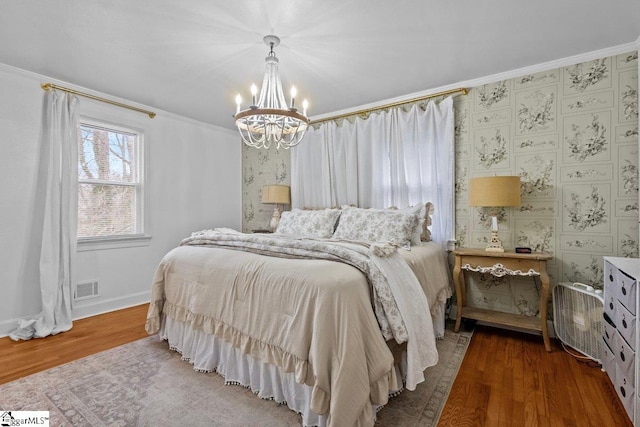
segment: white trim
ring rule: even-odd
[[[21,318],[16,318],[5,320],[0,322],[0,339],[7,336],[18,327],[18,322],[22,320],[38,318],[39,313],[36,314],[28,315]]]
[[[143,292],[123,297],[115,298],[92,304],[72,308],[72,318],[74,321],[106,313],[131,307],[143,304],[149,303],[150,299],[150,291]],[[17,328],[19,321],[29,319],[33,319],[38,317],[41,313],[34,314],[25,316],[21,318],[16,318],[10,319],[0,322],[0,338],[6,337]]]
[[[374,102],[324,114],[310,117],[311,121],[321,120],[325,118],[345,114],[349,114],[360,110],[369,109],[374,109],[383,105],[397,102],[401,102],[415,98],[426,96],[439,92],[464,87],[470,89],[481,85],[509,79],[552,69],[564,67],[596,59],[613,56],[631,51],[640,49],[640,37],[634,42],[559,59],[503,72],[474,79],[464,81],[427,90],[387,99]]]
[[[77,246],[77,252],[93,251],[97,250],[114,249],[135,247],[148,246],[150,245],[151,235],[141,235],[136,235],[116,236],[84,238],[78,239]]]
[[[131,247],[131,242],[137,242],[137,246],[148,245],[149,231],[146,227],[150,220],[145,213],[149,197],[146,190],[146,181],[147,159],[146,154],[145,127],[140,127],[129,125],[127,120],[121,120],[115,123],[111,121],[81,114],[78,120],[78,130],[83,127],[121,134],[129,135],[135,139],[134,159],[135,163],[135,180],[131,182],[120,182],[107,180],[82,178],[78,175],[78,191],[82,184],[97,185],[107,185],[125,187],[133,187],[135,194],[135,233],[115,236],[105,236],[106,239],[100,236],[92,236],[78,239],[78,243],[82,243],[83,250],[89,250],[89,243],[100,243],[96,246],[105,249],[104,242],[110,242],[112,247]],[[129,243],[122,246],[114,246],[117,242]]]
[[[142,304],[149,303],[151,295],[151,290],[121,297],[113,298],[90,304],[84,304],[72,307],[73,321],[78,320],[110,312],[135,306]]]
[[[475,87],[481,85],[498,81],[511,79],[525,75],[573,65],[584,62],[602,58],[609,57],[624,53],[638,49],[637,43],[634,42],[626,44],[576,55],[556,60],[546,62],[499,73],[493,75],[480,78],[461,83],[457,86],[463,85],[466,87]]]
[[[0,70],[2,70],[33,79],[38,85],[33,87],[40,91],[44,91],[38,86],[42,83],[48,82],[63,86],[79,91],[88,93],[100,97],[105,97],[111,100],[131,105],[146,110],[152,110],[156,113],[156,117],[152,119],[146,118],[149,120],[157,120],[161,116],[165,118],[174,119],[204,127],[229,134],[238,135],[237,129],[227,128],[201,121],[157,108],[153,106],[138,103],[132,100],[97,91],[62,80],[9,65],[0,62]],[[100,104],[103,103],[85,98],[89,101]]]

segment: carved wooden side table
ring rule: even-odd
[[[533,253],[527,254],[511,252],[489,252],[482,249],[460,249],[455,251],[455,264],[453,272],[453,276],[457,298],[457,312],[455,329],[458,333],[462,318],[480,320],[495,324],[541,332],[546,350],[551,351],[547,325],[547,306],[549,295],[549,278],[546,268],[546,262],[553,257],[547,253]],[[520,276],[539,277],[541,285],[540,294],[540,317],[525,316],[480,308],[466,306],[467,292],[464,274],[464,270],[482,273],[488,273],[496,277],[511,276]]]

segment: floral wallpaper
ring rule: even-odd
[[[278,150],[273,147],[269,149],[258,149],[249,147],[243,144],[242,161],[243,172],[242,197],[243,211],[242,232],[250,232],[256,230],[265,230],[269,228],[269,223],[273,214],[274,205],[269,204],[262,204],[262,186],[275,184],[290,185],[290,156],[288,151],[283,149]],[[289,210],[289,206],[281,207],[281,210]]]
[[[554,257],[548,265],[552,284],[564,281],[577,281],[603,288],[603,256],[638,257],[639,228],[638,191],[638,51],[474,87],[468,95],[455,98],[456,124],[456,235],[458,247],[484,248],[490,235],[489,213],[482,208],[469,208],[468,180],[474,176],[499,175],[519,175],[521,179],[521,207],[502,208],[498,211],[499,235],[506,249],[522,246],[551,253]],[[469,274],[469,305],[527,315],[538,315],[539,281],[532,287],[530,278],[494,278],[487,275]]]
[[[603,256],[639,257],[638,161],[638,51],[469,88],[469,95],[455,97],[456,235],[458,247],[484,248],[490,235],[490,213],[480,208],[470,208],[468,201],[469,179],[478,175],[521,175],[521,206],[517,208],[501,208],[498,213],[500,237],[507,250],[522,245],[550,253],[555,257],[548,264],[552,285],[561,281],[578,281],[601,288],[603,281]],[[274,207],[261,204],[261,186],[267,184],[290,184],[290,159],[288,150],[261,150],[243,147],[243,232],[267,228]],[[534,316],[539,312],[539,283],[532,287],[531,278],[495,278],[489,275],[470,274],[468,278],[469,304],[481,307]]]

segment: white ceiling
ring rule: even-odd
[[[234,97],[240,91],[247,100],[251,82],[261,83],[268,49],[262,42],[263,35],[276,34],[283,42],[275,50],[280,60],[280,73],[286,92],[291,84],[298,86],[298,99],[309,98],[309,115],[315,116],[427,90],[597,50],[636,42],[640,35],[640,0],[328,0],[318,1],[290,0],[177,1],[173,0],[0,0],[0,62],[104,93],[224,127],[233,128]]]

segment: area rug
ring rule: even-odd
[[[259,399],[251,391],[240,386],[226,385],[223,378],[215,373],[201,373],[194,371],[189,363],[182,361],[179,354],[168,349],[167,343],[153,336],[5,384],[0,386],[0,414],[4,411],[35,410],[50,411],[50,426],[168,426],[172,425],[203,426],[300,426],[301,417],[284,406],[272,401]],[[376,426],[435,426],[444,405],[471,338],[471,332],[453,333],[449,324],[444,339],[438,341],[439,363],[425,372],[426,380],[413,392],[405,392],[391,399],[389,403],[379,411]]]

